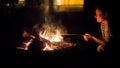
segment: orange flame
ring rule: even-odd
[[[63,36],[62,38],[60,31],[59,33],[59,30],[56,30],[55,33],[53,33],[49,32],[51,33],[47,32],[47,31],[46,29],[43,33],[42,30],[39,34],[40,37],[50,41],[51,42],[59,42],[63,40]]]
[[[54,50],[47,44],[49,43],[45,43],[45,48],[43,48],[43,51],[50,50]]]
[[[54,50],[55,46],[54,48],[53,45],[50,43],[59,42],[63,41],[63,37],[61,36],[61,32],[60,31],[56,29],[53,33],[46,30],[42,32],[42,30],[39,34],[40,37],[45,39],[49,41],[49,44],[48,42],[44,42],[45,44],[44,43],[45,47],[44,49],[43,47],[44,52],[46,50]]]

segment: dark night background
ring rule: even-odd
[[[55,19],[61,19],[62,21],[62,23],[66,28],[70,34],[83,34],[87,32],[97,36],[98,34],[99,36],[99,24],[95,22],[94,18],[94,14],[93,7],[97,4],[104,4],[109,7],[108,8],[110,12],[110,21],[112,21],[111,25],[112,27],[112,31],[114,38],[114,39],[112,43],[113,45],[109,53],[111,54],[105,53],[107,55],[100,55],[96,53],[95,48],[97,46],[93,45],[92,47],[92,45],[83,41],[82,37],[71,37],[73,41],[78,42],[79,40],[78,46],[74,47],[69,49],[52,52],[42,52],[38,50],[36,49],[38,48],[32,49],[34,50],[26,51],[18,50],[14,49],[16,44],[20,41],[22,40],[22,36],[23,28],[26,27],[30,28],[31,29],[36,23],[41,22],[42,18],[42,11],[37,8],[29,7],[28,6],[20,8],[14,8],[14,4],[12,8],[9,8],[2,5],[5,3],[12,3],[16,1],[14,0],[0,0],[0,20],[2,32],[1,33],[2,41],[4,42],[1,42],[1,57],[2,61],[0,61],[4,64],[10,64],[10,66],[19,65],[35,65],[40,67],[45,66],[61,68],[66,67],[70,67],[74,68],[79,67],[94,67],[96,68],[106,66],[106,67],[111,66],[117,65],[117,49],[115,48],[119,47],[116,45],[118,40],[118,36],[119,36],[116,26],[119,23],[115,23],[117,22],[116,17],[117,12],[115,8],[119,6],[115,5],[113,5],[117,3],[118,2],[106,0],[84,0],[85,4],[84,5],[84,11],[65,12],[58,13],[54,13]],[[36,45],[36,48],[38,43],[33,43],[33,45]],[[40,1],[42,2],[42,0],[37,0]]]

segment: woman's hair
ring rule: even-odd
[[[106,18],[110,17],[108,16],[109,12],[109,10],[107,6],[108,5],[98,4],[96,6],[95,4],[94,10],[98,9],[101,10],[103,16],[106,16]]]

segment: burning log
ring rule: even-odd
[[[77,45],[69,42],[63,41],[59,42],[55,42],[51,43],[53,46],[54,47],[55,45],[57,50],[69,47],[71,47]]]
[[[32,43],[33,39],[28,40],[21,43],[23,44],[18,44],[21,46],[15,48],[19,49],[28,50],[29,45]]]
[[[41,41],[43,41],[43,45],[46,47],[42,50],[46,51],[49,50],[58,50],[63,49],[69,47],[76,46],[76,44],[66,41],[53,42],[50,42],[49,40],[42,38],[41,37]]]

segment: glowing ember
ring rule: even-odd
[[[43,51],[48,50],[54,50],[50,47],[49,46],[46,42],[45,44],[46,45],[45,48],[44,47]]]

